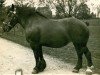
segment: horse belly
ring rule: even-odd
[[[65,46],[67,44],[68,44],[69,41],[66,35],[62,33],[58,32],[60,33],[53,34],[51,35],[47,34],[47,36],[43,37],[41,41],[42,45],[45,46],[55,48],[59,48]]]
[[[59,48],[64,46],[69,43],[67,41],[63,42],[65,41],[54,40],[56,41],[47,41],[42,43],[43,47],[44,46],[55,48]]]

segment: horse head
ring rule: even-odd
[[[16,13],[16,9],[14,5],[12,3],[12,7],[11,5],[7,10],[7,16],[6,20],[3,21],[3,24],[2,28],[4,32],[8,32],[18,23],[18,19]]]

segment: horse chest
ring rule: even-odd
[[[26,29],[25,32],[26,36],[26,40],[30,43],[38,43],[40,38],[40,33],[38,29],[39,28],[34,27],[36,28],[32,28],[30,27]]]

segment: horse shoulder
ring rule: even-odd
[[[30,27],[26,29],[25,32],[26,36],[26,40],[30,43],[35,43],[39,42],[40,36],[40,31],[38,27],[31,27],[33,28]]]

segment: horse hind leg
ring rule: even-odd
[[[92,73],[94,68],[91,56],[91,53],[87,47],[88,46],[83,47],[84,53],[84,54],[87,60],[87,64],[88,66],[86,72],[86,74],[91,74]]]
[[[77,63],[73,70],[73,72],[78,73],[79,71],[82,67],[82,62],[83,50],[82,52],[80,44],[74,43],[73,43],[77,53],[78,59]]]
[[[76,53],[78,54],[78,62],[75,68],[74,68],[75,69],[74,72],[78,72],[79,69],[82,67],[80,65],[82,63],[82,59],[81,59],[82,57],[81,57],[83,54],[83,52],[87,60],[87,64],[88,66],[86,71],[87,74],[91,74],[94,67],[93,67],[92,58],[91,58],[91,53],[87,47],[86,44],[82,43],[81,44],[77,44],[75,47],[77,48],[77,45],[78,45],[79,48],[79,50],[78,49],[75,50],[80,52],[79,52]],[[80,51],[79,50],[80,50]],[[79,58],[80,58],[80,59]],[[79,62],[80,61],[80,62]]]
[[[35,61],[36,61],[36,65],[33,70],[32,74],[37,74],[39,72],[43,71],[46,67],[46,63],[43,57],[42,48],[42,46],[37,44],[38,45],[30,44],[31,47],[34,53]]]
[[[88,67],[91,67],[93,65],[91,55],[91,53],[87,47],[88,46],[83,47],[85,58],[86,56]]]

